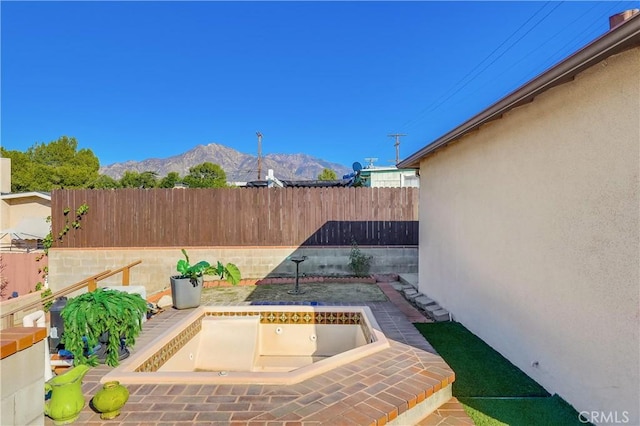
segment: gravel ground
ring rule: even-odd
[[[388,299],[376,284],[364,283],[300,283],[299,288],[305,294],[292,295],[287,292],[294,289],[294,284],[264,284],[253,286],[217,287],[204,288],[202,294],[202,304],[237,304],[245,302],[255,303],[260,302],[313,302],[336,303],[387,302]]]

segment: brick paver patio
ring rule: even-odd
[[[98,380],[112,368],[102,365],[94,368],[85,375],[83,389],[87,403],[76,424],[93,425],[185,425],[189,424],[273,426],[352,425],[384,425],[390,422],[402,424],[403,414],[417,406],[425,406],[423,402],[454,381],[454,374],[411,323],[429,321],[409,303],[388,283],[379,283],[380,288],[389,296],[390,302],[366,303],[371,309],[384,333],[391,342],[390,348],[293,385],[196,385],[192,384],[154,385],[127,385],[131,395],[119,417],[111,421],[101,420],[88,403],[101,387]],[[136,343],[136,348],[141,348],[162,333],[169,326],[191,311],[170,309],[155,316],[146,323]],[[473,424],[455,399],[451,400],[416,425],[466,425]],[[45,425],[54,425],[53,421],[45,416]]]

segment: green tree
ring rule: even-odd
[[[184,177],[183,182],[191,188],[219,188],[226,187],[226,174],[220,166],[209,162],[206,162],[201,164],[191,167],[188,175]]]
[[[158,186],[158,184],[157,173],[153,171],[145,171],[140,174],[141,182],[141,186],[144,188],[154,188]]]
[[[136,188],[140,187],[140,174],[136,171],[125,171],[123,175],[119,180],[120,187],[125,188]]]
[[[58,188],[86,188],[98,178],[99,160],[90,149],[78,149],[78,144],[76,138],[63,136],[57,140],[46,143],[36,143],[25,152],[13,151],[2,149],[1,153],[3,157],[11,158],[12,163],[12,192],[39,191],[48,191]]]
[[[119,182],[113,178],[107,175],[100,175],[88,188],[95,189],[116,189],[121,187]]]
[[[33,181],[36,168],[34,163],[29,158],[26,153],[20,151],[8,150],[0,147],[0,151],[2,158],[11,158],[11,192],[27,192],[33,190]]]
[[[181,182],[181,178],[178,172],[169,172],[168,175],[161,179],[158,186],[161,188],[172,188],[174,187],[176,183],[180,183]]]
[[[157,187],[157,173],[152,171],[147,171],[140,173],[133,171],[125,171],[122,177],[119,182],[122,188],[153,188]]]
[[[322,172],[318,175],[318,180],[323,181],[328,181],[337,180],[337,177],[336,172],[331,169],[327,168],[324,168]]]

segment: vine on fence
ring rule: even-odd
[[[89,212],[89,207],[85,202],[76,209],[75,214],[75,218],[72,222],[68,214],[72,211],[69,207],[64,208],[63,212],[65,219],[65,223],[63,228],[54,239],[51,227],[48,234],[43,240],[44,253],[36,258],[36,261],[39,261],[48,255],[49,250],[53,245],[54,241],[62,242],[67,234],[73,229],[80,229],[82,219]],[[46,266],[37,270],[43,280],[45,280],[48,273],[48,266]],[[46,298],[52,294],[51,289],[47,288],[41,293],[41,298]],[[44,287],[43,281],[39,281],[35,287],[36,291],[42,290]],[[52,304],[52,301],[45,303],[44,308],[45,312],[48,312]],[[51,216],[48,216],[46,220],[51,225]]]
[[[48,255],[48,251],[53,245],[54,241],[62,242],[71,229],[80,229],[83,216],[87,214],[89,210],[89,206],[85,202],[75,210],[76,213],[75,220],[70,221],[69,214],[71,210],[69,207],[64,208],[63,213],[65,219],[65,223],[63,228],[54,239],[51,228],[49,232],[43,241],[44,255]],[[51,216],[48,216],[46,220],[51,224]]]

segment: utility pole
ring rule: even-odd
[[[389,134],[388,137],[395,137],[395,143],[394,145],[396,149],[396,166],[400,161],[399,151],[400,141],[400,137],[405,136],[407,135],[405,134],[399,134],[395,133],[397,134]]]
[[[262,172],[262,156],[261,152],[262,136],[263,136],[260,132],[256,132],[256,133],[258,140],[258,180],[261,180]]]

